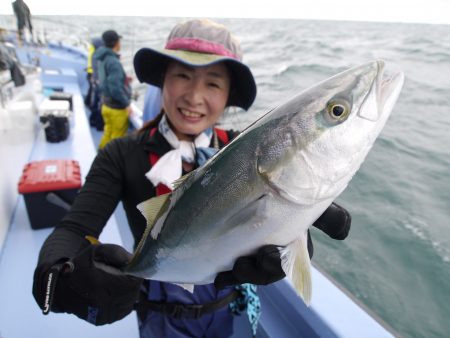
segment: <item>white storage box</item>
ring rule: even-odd
[[[39,107],[40,120],[45,130],[46,141],[53,143],[63,141],[67,139],[70,133],[69,118],[71,114],[69,109],[70,105],[68,101],[62,100],[53,100],[45,99]]]

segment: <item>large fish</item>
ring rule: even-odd
[[[403,74],[399,73],[388,79],[383,79],[384,61],[374,61],[338,74],[301,93],[257,120],[203,166],[176,182],[174,191],[169,195],[160,196],[141,203],[138,207],[147,219],[148,225],[130,264],[124,269],[126,273],[150,279],[181,284],[210,284],[219,272],[230,270],[238,257],[253,253],[262,245],[273,244],[281,247],[283,269],[304,301],[309,302],[311,295],[310,263],[307,248],[307,229],[345,188],[362,163],[389,116],[403,84]]]

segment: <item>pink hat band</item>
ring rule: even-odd
[[[166,43],[165,49],[172,50],[183,50],[193,52],[212,54],[217,55],[229,57],[234,59],[239,60],[239,57],[227,49],[221,44],[216,43],[209,41],[196,38],[174,38]]]

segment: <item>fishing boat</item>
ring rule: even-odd
[[[89,112],[84,104],[83,98],[88,86],[85,70],[87,59],[86,41],[88,36],[61,32],[61,24],[42,21],[45,31],[56,30],[61,33],[62,39],[48,39],[45,33],[31,42],[19,44],[13,31],[2,29],[2,45],[19,64],[26,83],[17,87],[9,71],[3,71],[1,75],[0,153],[2,161],[0,203],[0,298],[4,305],[0,311],[0,338],[44,337],[49,338],[74,337],[139,337],[136,313],[132,313],[122,320],[110,325],[95,327],[71,315],[51,313],[45,317],[34,300],[31,291],[34,271],[39,251],[51,228],[32,229],[24,196],[18,192],[18,183],[25,165],[33,161],[69,159],[79,162],[82,182],[96,154],[96,141],[87,119]],[[355,299],[324,272],[314,266],[312,270],[313,287],[314,291],[311,306],[306,306],[286,279],[259,289],[262,311],[257,337],[392,337],[397,335],[389,327]],[[45,125],[39,117],[48,102],[49,95],[54,91],[69,94],[72,101],[67,138],[60,142],[48,142],[45,132]],[[132,236],[127,232],[123,211],[117,209],[100,237],[101,242],[121,244],[130,249]],[[250,337],[250,329],[245,316],[240,316],[235,322],[235,337]],[[136,127],[142,124],[142,113],[135,105],[131,123]],[[70,33],[75,27],[64,27]]]

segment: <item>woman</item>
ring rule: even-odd
[[[83,188],[69,213],[44,243],[34,277],[33,294],[44,312],[69,312],[96,325],[114,322],[122,318],[136,308],[138,312],[141,337],[229,337],[232,333],[232,310],[242,309],[249,300],[257,309],[257,301],[251,287],[237,287],[242,292],[237,294],[233,285],[244,283],[268,284],[284,277],[278,252],[274,246],[264,246],[255,256],[244,257],[236,262],[235,269],[219,274],[214,284],[197,286],[192,294],[173,284],[142,280],[97,268],[99,262],[114,267],[121,267],[128,262],[130,255],[120,246],[104,244],[91,244],[85,236],[97,238],[120,200],[123,203],[131,230],[137,244],[145,228],[146,221],[135,206],[148,198],[170,191],[173,180],[199,166],[217,150],[230,140],[236,133],[213,128],[227,106],[237,106],[248,110],[256,97],[256,85],[250,70],[243,62],[239,43],[224,26],[208,20],[191,20],[173,27],[164,50],[142,49],[135,55],[134,66],[139,80],[162,88],[162,110],[160,115],[135,134],[112,142],[99,152],[90,170]],[[334,225],[325,231],[345,238],[350,224],[349,215],[341,208],[332,206],[321,224]],[[252,318],[257,319],[257,312]]]

